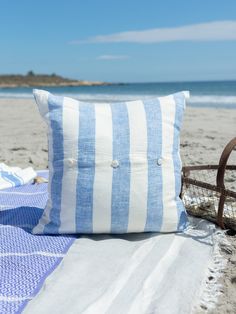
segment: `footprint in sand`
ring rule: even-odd
[[[27,150],[25,147],[16,147],[9,149],[12,151],[16,151],[25,150],[23,151]]]
[[[208,135],[206,135],[205,138],[213,140],[215,139],[215,137]]]

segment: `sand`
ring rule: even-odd
[[[47,144],[46,127],[39,114],[33,99],[0,99],[0,162],[4,162],[10,165],[24,167],[31,166],[38,170],[47,168]],[[181,137],[181,154],[184,165],[218,163],[222,151],[227,142],[236,136],[236,110],[203,108],[195,108],[187,107]],[[217,308],[211,313],[236,313],[236,236],[228,236],[232,250],[221,250],[228,261],[227,266],[221,276],[222,292],[219,298]],[[236,163],[236,152],[233,151],[232,162]],[[198,313],[209,313],[208,309],[203,309]]]

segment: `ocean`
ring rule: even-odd
[[[162,83],[132,83],[116,85],[100,86],[59,87],[45,87],[40,89],[45,89],[55,94],[73,97],[82,101],[90,102],[93,101],[99,102],[124,101],[131,100],[152,98],[165,95],[179,91],[185,90],[189,90],[191,94],[191,98],[188,102],[188,106],[223,108],[227,108],[236,109],[236,81],[206,81],[204,82],[184,82]],[[0,88],[0,98],[32,98],[32,88]]]

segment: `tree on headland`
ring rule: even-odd
[[[35,76],[34,72],[31,70],[29,72],[28,70],[27,76]]]
[[[41,86],[82,86],[80,85],[86,86],[90,86],[97,85],[95,86],[104,85],[109,85],[108,83],[98,82],[90,82],[79,80],[66,78],[56,74],[57,73],[53,72],[50,74],[37,74],[31,70],[24,74],[7,74],[1,75],[0,73],[0,88],[9,87],[29,87],[34,86],[32,87]]]

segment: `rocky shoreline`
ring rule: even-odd
[[[97,81],[77,80],[65,78],[56,74],[47,75],[43,74],[34,74],[31,70],[25,75],[0,75],[0,88],[5,88],[28,87],[64,87],[87,86],[96,86],[113,85],[113,83],[103,82]]]

